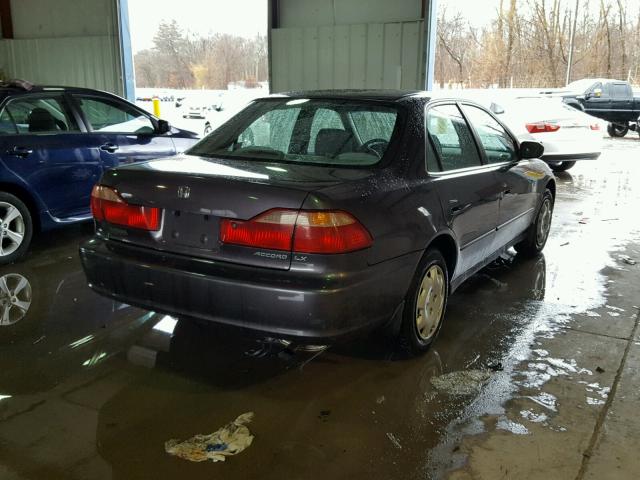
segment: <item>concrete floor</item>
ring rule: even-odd
[[[13,285],[26,278],[23,300],[32,302],[26,317],[11,316],[0,329],[0,479],[162,479],[166,478],[355,479],[437,478],[476,479],[636,479],[640,471],[640,420],[637,414],[640,396],[640,333],[638,329],[640,266],[627,264],[625,255],[640,261],[640,140],[608,140],[601,161],[582,163],[560,177],[552,234],[543,257],[528,262],[509,256],[474,277],[452,296],[445,324],[435,347],[421,358],[408,358],[373,338],[319,352],[288,351],[240,337],[218,328],[164,317],[100,298],[88,290],[77,258],[77,243],[91,234],[89,226],[71,228],[39,237],[28,261],[0,269],[0,275]],[[165,440],[211,432],[248,410],[256,413],[250,427],[256,438],[247,450],[223,463],[191,463],[165,454]],[[449,381],[448,373],[470,372],[485,382]]]

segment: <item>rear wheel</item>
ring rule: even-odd
[[[445,313],[449,289],[449,281],[447,268],[445,260],[441,253],[436,249],[430,249],[426,253],[417,270],[405,300],[400,337],[402,345],[415,354],[422,353],[428,349],[439,333]]]
[[[548,162],[549,165],[552,170],[556,172],[561,172],[566,171],[573,167],[576,163],[576,161],[565,161],[561,162]]]
[[[0,265],[10,263],[15,261],[22,257],[26,252],[32,239],[33,229],[32,219],[29,211],[25,204],[17,197],[8,193],[0,192]]]
[[[547,241],[552,220],[554,201],[553,196],[550,190],[546,189],[542,199],[542,202],[534,221],[527,230],[525,239],[514,246],[514,247],[519,254],[529,257],[537,256],[543,249]]]
[[[623,137],[627,134],[629,130],[628,126],[625,126],[617,124],[609,123],[607,126],[607,131],[609,135],[610,136],[614,138],[619,138]]]

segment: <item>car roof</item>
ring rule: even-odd
[[[60,85],[40,85],[32,84],[28,82],[20,80],[13,80],[4,83],[0,83],[0,93],[8,94],[35,93],[53,91],[60,91],[82,93],[95,93],[97,92],[101,94],[112,95],[111,93],[89,88],[64,86]]]
[[[267,98],[281,97],[290,98],[330,98],[334,99],[338,98],[387,101],[398,101],[408,97],[421,96],[425,93],[417,90],[403,90],[381,89],[336,89],[334,90],[321,90],[299,91],[294,91],[275,94]]]

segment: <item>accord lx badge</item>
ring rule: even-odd
[[[184,199],[188,199],[190,196],[190,187],[188,186],[179,186],[177,192],[178,198]]]

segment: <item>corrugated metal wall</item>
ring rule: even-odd
[[[403,22],[280,28],[271,30],[271,45],[272,91],[277,92],[300,89],[333,89],[354,88],[417,89],[424,83],[422,66],[424,61],[423,21],[407,21]]]
[[[112,38],[107,36],[93,36],[91,37],[73,37],[48,39],[6,40],[0,42],[0,58],[5,59],[4,70],[13,78],[25,79],[35,83],[56,85],[82,86],[119,93],[123,90],[118,69],[113,67],[119,64],[119,55]]]
[[[0,40],[0,67],[8,77],[25,79],[35,83],[80,86],[110,91],[119,94],[123,93],[117,14],[117,0],[12,0],[15,38],[11,40]]]

